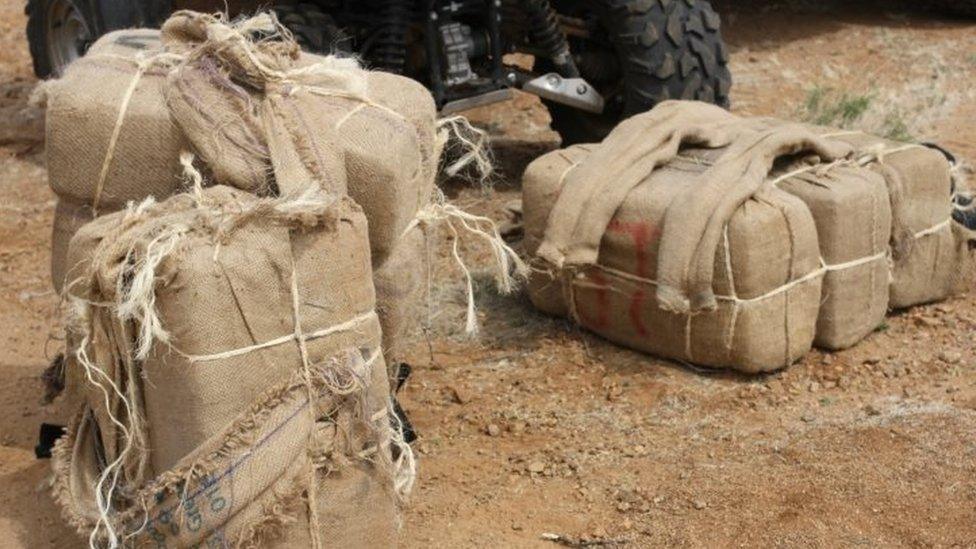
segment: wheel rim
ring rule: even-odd
[[[81,12],[71,0],[53,0],[48,4],[47,23],[47,47],[52,70],[55,75],[60,76],[70,63],[83,55],[91,39],[91,33]]]

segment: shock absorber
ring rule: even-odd
[[[389,72],[401,74],[405,71],[407,36],[411,15],[411,0],[384,0],[380,8],[383,17],[381,24],[370,59],[375,68]]]
[[[575,78],[581,76],[571,54],[569,45],[564,34],[560,28],[556,12],[551,6],[548,0],[523,0],[523,4],[530,27],[530,35],[534,44],[548,54],[553,64],[561,75],[568,78]]]

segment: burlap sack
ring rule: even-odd
[[[774,188],[746,201],[734,212],[716,254],[714,288],[718,303],[716,310],[690,315],[666,311],[655,302],[655,268],[660,259],[661,231],[668,208],[707,169],[702,163],[680,158],[660,167],[641,181],[627,195],[610,220],[601,241],[597,263],[562,269],[535,270],[528,287],[532,303],[547,313],[569,316],[581,325],[617,343],[662,356],[714,367],[729,367],[749,372],[770,371],[792,363],[809,349],[813,340],[821,289],[821,274],[815,224],[806,206],[794,196]],[[523,181],[523,206],[527,252],[534,255],[553,219],[553,209],[573,168],[584,160],[594,146],[578,146],[541,156],[527,168]]]
[[[906,145],[859,132],[822,128],[820,132],[851,144],[860,152],[876,157],[868,166],[887,177],[890,185],[896,184],[894,210],[895,220],[907,233],[908,242],[901,257],[894,257],[891,274],[890,307],[895,309],[944,299],[959,289],[960,284],[968,272],[970,261],[966,237],[956,234],[951,220],[952,202],[952,189],[949,163],[940,151],[918,145]]]
[[[856,343],[883,323],[889,304],[888,241],[891,229],[891,213],[885,181],[875,172],[860,168],[837,167],[820,176],[810,173],[784,180],[778,186],[802,199],[810,210],[816,223],[821,256],[824,262],[825,273],[815,345],[828,349],[843,349]]]
[[[177,196],[160,204],[111,214],[83,227],[72,241],[70,256],[91,254],[88,266],[81,262],[68,290],[84,313],[74,320],[85,327],[76,355],[89,374],[87,406],[55,453],[55,491],[70,520],[86,533],[96,530],[96,539],[111,541],[108,524],[116,535],[131,535],[134,543],[173,546],[250,543],[281,546],[357,543],[386,546],[394,539],[396,506],[386,374],[380,349],[380,328],[375,314],[365,216],[350,200],[308,194],[298,201],[260,199],[224,186]],[[94,490],[105,471],[117,476],[110,509],[99,509]],[[371,528],[346,531],[344,527],[362,522]],[[105,460],[92,462],[95,448]]]
[[[152,102],[153,110],[137,110],[143,130],[132,145],[167,154],[139,157],[140,172],[121,179],[127,192],[111,192],[121,201],[106,203],[101,192],[100,212],[116,210],[128,200],[139,200],[151,194],[161,198],[179,189],[182,171],[177,154],[191,146],[171,124],[171,111],[216,180],[260,194],[288,191],[284,186],[303,188],[308,179],[317,180],[322,188],[347,193],[363,207],[368,219],[374,266],[379,267],[399,246],[405,228],[431,199],[440,153],[440,139],[436,133],[436,110],[431,96],[421,84],[401,76],[363,71],[351,62],[298,53],[294,42],[285,41],[270,49],[249,43],[216,54],[208,51],[207,38],[231,29],[208,16],[180,12],[165,25],[167,52],[195,58],[193,63],[183,64],[162,57],[160,30],[121,31],[107,36],[93,48],[92,55],[124,55],[157,60],[137,79],[136,63],[111,57],[107,60],[128,71],[116,79],[137,83],[127,109],[120,109],[121,97],[103,97],[98,105],[108,126],[124,118],[122,129],[127,131],[130,108]],[[60,291],[64,268],[63,250],[79,218],[56,219],[55,252],[51,257],[54,287]],[[243,51],[269,55],[271,62],[300,73],[268,82],[268,74],[255,75],[253,67],[243,66],[239,54]],[[407,266],[402,258],[408,251],[398,251],[400,268],[415,270],[400,273],[396,280],[381,281],[383,295],[407,294],[419,275],[420,257]],[[411,308],[406,304],[385,303],[379,312],[388,326],[411,324],[411,318],[392,318]],[[62,166],[70,158],[90,153],[71,148],[71,142],[48,149],[55,165]],[[100,71],[87,69],[83,63],[73,79],[87,81],[102,78]],[[267,96],[254,90],[256,82],[278,92]],[[160,93],[168,72],[170,81],[164,102]],[[81,194],[91,204],[93,191],[88,187]],[[110,177],[104,187],[114,189],[120,185]],[[383,347],[392,350],[401,346],[392,341]],[[121,155],[132,154],[130,149],[117,149]],[[304,74],[309,67],[327,67]],[[89,137],[110,138],[96,132]],[[98,179],[89,175],[82,183]],[[52,182],[59,171],[53,167]],[[126,166],[135,161],[126,156]],[[138,40],[139,47],[127,47]]]
[[[139,63],[158,51],[158,33],[150,30],[124,30],[108,33],[95,42],[87,55],[72,64],[62,78],[46,83],[46,139],[47,163],[50,185],[59,197],[90,206],[96,211],[110,212],[120,208],[131,200],[139,201],[148,196],[166,197],[177,191],[181,186],[179,154],[190,146],[171,119],[167,107],[161,99],[167,71],[161,66]]]

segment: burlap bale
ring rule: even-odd
[[[610,222],[601,242],[597,264],[572,269],[534,271],[528,289],[533,303],[547,313],[572,316],[581,325],[610,340],[632,348],[666,357],[714,367],[729,367],[748,372],[770,371],[787,365],[808,351],[813,341],[821,288],[821,276],[816,229],[808,209],[798,198],[776,188],[747,201],[732,215],[724,240],[715,257],[714,291],[719,300],[716,310],[690,315],[664,311],[654,300],[655,285],[653,278],[659,255],[661,229],[667,207],[706,167],[701,163],[679,158],[654,171],[629,192]],[[570,170],[587,156],[592,146],[579,146],[546,154],[529,165],[523,179],[523,206],[527,252],[534,254],[545,233],[550,214]]]
[[[182,167],[178,160],[179,151],[193,147],[216,180],[263,195],[278,190],[270,187],[277,176],[301,186],[309,173],[319,178],[321,187],[349,195],[362,206],[369,220],[373,265],[378,268],[398,248],[404,230],[422,207],[430,202],[442,146],[436,130],[436,110],[430,93],[419,83],[397,75],[364,71],[349,60],[339,61],[305,53],[280,61],[290,68],[300,71],[314,65],[330,65],[342,75],[300,74],[289,84],[272,83],[269,88],[282,93],[262,104],[275,114],[273,128],[261,114],[262,96],[249,84],[233,80],[219,57],[207,56],[175,69],[154,66],[141,76],[125,115],[122,134],[137,141],[115,151],[111,165],[139,165],[139,172],[118,180],[119,171],[109,171],[98,209],[103,214],[150,195],[162,198],[180,189]],[[160,31],[143,29],[113,33],[100,40],[72,78],[91,86],[90,80],[102,78],[101,62],[109,63],[119,74],[116,88],[136,77],[136,63],[115,56],[150,58],[163,52]],[[166,25],[168,51],[185,53],[201,46],[211,21],[206,15],[181,13]],[[90,145],[83,151],[73,148],[73,141],[58,141],[49,149],[54,190],[69,189],[75,180],[66,177],[54,183],[75,157],[93,158]],[[51,260],[54,287],[60,291],[64,268],[63,250],[81,216],[60,219],[60,211],[55,219],[55,249]],[[390,282],[382,282],[384,295],[409,293],[407,287],[420,276],[420,257],[407,266],[404,259],[397,260],[402,269],[415,269],[409,273],[401,272],[396,284],[404,287],[393,292]],[[122,97],[117,94],[102,97],[95,115],[104,112],[105,125],[116,124]],[[386,301],[379,312],[387,326],[411,324],[409,318],[391,318],[410,307]],[[89,184],[79,194],[90,205],[97,173],[79,179],[79,184]],[[104,150],[111,132],[86,132],[86,138],[103,140],[98,143]],[[129,157],[137,147],[150,148],[159,154]],[[61,104],[59,86],[70,83],[68,78],[54,87],[54,103]],[[141,134],[129,136],[129,124],[141,124]],[[79,105],[66,110],[78,116],[89,116]],[[277,136],[278,150],[270,150],[269,132]],[[346,92],[364,91],[363,97],[345,97]],[[174,131],[171,117],[180,121],[181,131]],[[168,73],[170,82],[166,88],[167,104],[162,93]],[[401,346],[392,341],[383,347],[392,350]],[[302,90],[290,96],[294,85]],[[72,129],[83,127],[74,119]],[[339,95],[319,94],[322,90]],[[130,113],[138,118],[130,123]]]
[[[952,201],[952,187],[949,163],[941,152],[924,146],[909,146],[860,132],[842,132],[835,129],[822,128],[821,132],[851,144],[860,151],[897,150],[883,155],[877,161],[870,164],[871,168],[884,174],[887,169],[894,171],[900,184],[900,211],[893,212],[912,240],[904,257],[894,259],[891,274],[890,307],[894,309],[945,299],[958,290],[968,271],[970,260],[966,239],[955,234],[951,221]]]
[[[83,227],[72,240],[69,258],[88,256],[69,277],[69,293],[87,304],[88,342],[75,350],[85,350],[91,376],[110,378],[126,399],[90,382],[87,387],[87,408],[55,451],[55,492],[71,521],[87,533],[99,525],[93,487],[109,462],[120,461],[118,488],[107,516],[117,533],[132,534],[135,544],[193,545],[253,543],[278,546],[309,545],[313,536],[332,546],[337,524],[369,523],[365,542],[386,546],[394,539],[396,510],[387,381],[380,348],[380,326],[375,314],[365,216],[351,200],[316,195],[292,202],[265,200],[225,187],[215,187],[198,194],[180,194],[160,204],[107,215]],[[99,464],[87,460],[96,447],[107,459]],[[141,303],[134,316],[125,317],[126,304]],[[107,536],[103,525],[97,540]]]
[[[883,177],[871,169],[840,165],[825,169],[806,165],[800,160],[777,169],[770,176],[778,187],[800,198],[808,207],[816,224],[821,255],[825,268],[820,309],[814,345],[828,349],[842,349],[855,344],[881,324],[887,312],[889,288],[888,263],[888,244],[892,223],[888,191]],[[691,149],[681,152],[684,156],[712,164],[721,156],[722,150]]]
[[[46,145],[48,174],[51,187],[60,197],[107,212],[119,209],[131,200],[139,201],[148,196],[164,198],[177,191],[181,186],[179,154],[190,146],[171,119],[167,107],[161,99],[167,71],[159,66],[148,66],[140,76],[139,56],[148,56],[158,51],[158,31],[136,29],[111,32],[98,39],[87,54],[72,64],[62,78],[47,83]]]
[[[821,254],[826,270],[814,345],[828,349],[842,349],[857,343],[881,324],[887,312],[889,299],[888,242],[891,229],[891,212],[884,180],[876,173],[865,169],[838,167],[820,176],[809,173],[782,181],[778,186],[803,200],[810,210],[816,223]]]

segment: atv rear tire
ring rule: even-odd
[[[600,141],[622,119],[648,110],[658,103],[668,99],[695,99],[728,107],[732,80],[728,67],[728,54],[720,32],[720,19],[706,0],[608,0],[591,12],[610,45],[617,63],[617,75],[613,84],[601,83],[598,75],[591,74],[606,67],[588,68],[587,63],[580,63],[581,74],[599,89],[607,101],[604,112],[596,115],[547,101],[554,129],[562,136],[564,146],[576,143]]]
[[[84,54],[95,36],[93,15],[86,10],[81,2],[69,0],[28,0],[25,10],[28,19],[26,31],[35,74],[40,78],[59,76],[70,62]]]
[[[280,22],[291,32],[302,49],[314,53],[326,54],[335,53],[339,54],[348,52],[348,39],[337,25],[332,17],[323,11],[321,7],[315,4],[303,2],[295,4],[278,4],[273,7]]]

